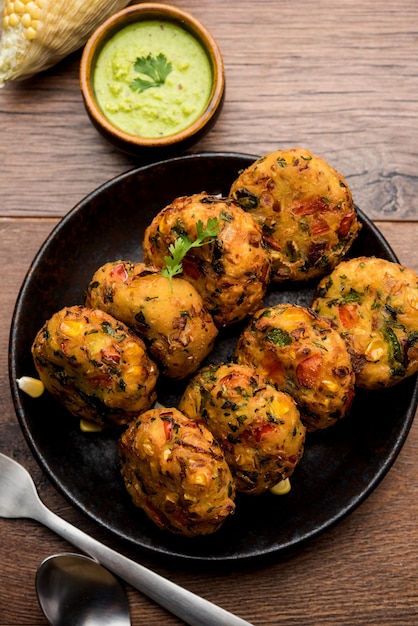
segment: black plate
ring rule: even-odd
[[[63,306],[83,303],[83,292],[95,270],[106,261],[121,259],[140,260],[142,236],[145,228],[157,212],[176,197],[202,191],[227,194],[240,169],[250,164],[256,157],[247,155],[207,153],[175,158],[127,172],[102,186],[84,199],[57,225],[36,256],[24,281],[15,307],[10,340],[10,379],[16,411],[21,427],[35,457],[52,482],[76,507],[118,536],[138,546],[169,555],[202,560],[231,560],[261,555],[293,547],[325,530],[351,512],[370,494],[392,465],[404,442],[412,422],[417,404],[418,386],[414,377],[391,389],[366,393],[358,392],[350,417],[328,431],[308,437],[304,456],[292,479],[292,491],[283,498],[266,494],[255,499],[247,495],[238,497],[236,514],[215,534],[206,538],[186,539],[160,531],[131,503],[119,474],[115,433],[83,434],[75,421],[47,394],[35,400],[18,391],[16,379],[23,375],[35,375],[30,350],[34,336],[46,319]],[[363,213],[358,211],[364,228],[349,255],[373,255],[396,261],[396,257],[385,239]],[[308,284],[291,289],[272,288],[265,303],[292,302],[310,306],[314,285]],[[240,327],[228,329],[223,333],[211,358],[218,361],[231,355]],[[181,390],[178,382],[175,387],[162,380],[159,385],[159,400],[167,405],[177,401]]]

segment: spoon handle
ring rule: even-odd
[[[126,557],[101,543],[59,517],[38,500],[37,513],[32,517],[99,562],[121,578],[191,626],[252,626],[251,624],[216,605],[200,597]]]

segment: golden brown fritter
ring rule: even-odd
[[[351,192],[343,176],[322,159],[303,149],[296,148],[289,150],[278,150],[259,159],[242,172],[234,182],[230,191],[231,197],[253,216],[263,229],[263,237],[272,258],[272,280],[279,282],[287,280],[298,281],[319,277],[329,273],[348,251],[360,228]]]
[[[130,424],[120,438],[118,447],[121,460],[121,469],[126,487],[135,505],[143,509],[148,516],[159,528],[191,537],[215,532],[235,510],[234,498],[235,492],[232,476],[221,449],[206,426],[187,417],[175,408],[165,408],[146,411]]]
[[[147,354],[144,343],[124,324],[101,310],[94,310],[79,306],[65,307],[51,317],[37,334],[32,346],[34,362],[40,378],[48,391],[58,399],[71,413],[80,418],[104,426],[126,424],[140,412],[151,407],[156,398],[155,389],[159,370]]]
[[[161,276],[161,270],[153,266],[127,261],[117,261],[100,267],[93,276],[87,290],[86,306],[102,309],[125,323],[145,341],[151,355],[158,363],[162,372],[167,376],[179,379],[189,376],[197,370],[201,362],[211,351],[218,332],[211,316],[204,307],[202,299],[192,284],[180,277],[174,277],[171,285],[167,277]]]
[[[347,414],[354,396],[354,373],[349,355],[344,341],[340,336],[325,320],[321,319],[311,310],[301,306],[289,304],[281,304],[268,308],[257,311],[237,342],[236,355],[239,363],[250,364],[280,389],[290,394],[295,400],[299,408],[302,421],[309,432],[330,427]]]
[[[327,319],[345,340],[352,359],[356,377],[356,384],[360,387],[371,389],[391,386],[418,371],[418,276],[413,270],[396,263],[373,257],[360,257],[341,262],[329,276],[323,279],[320,283],[312,306],[318,315]]]
[[[249,494],[258,495],[290,476],[302,456],[306,430],[300,420],[299,412],[293,399],[270,384],[250,366],[227,364],[211,365],[201,370],[188,385],[179,404],[179,409],[192,418],[197,420],[202,419],[220,444],[235,481],[237,490]]]
[[[146,230],[143,245],[145,261],[161,267],[165,266],[164,256],[169,255],[169,248],[181,234],[186,235],[194,242],[197,237],[197,224],[199,220],[206,226],[210,218],[217,218],[219,225],[219,232],[213,242],[190,250],[183,261],[183,276],[193,284],[202,297],[206,307],[213,317],[215,324],[219,327],[241,320],[259,308],[265,294],[270,274],[270,260],[262,240],[261,229],[250,216],[230,199],[218,198],[202,193],[176,199],[156,216]]]

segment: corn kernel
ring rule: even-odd
[[[31,27],[32,20],[31,16],[28,13],[24,13],[21,19],[22,25],[26,28],[28,28],[30,25]]]
[[[25,36],[27,40],[33,40],[36,36],[36,31],[34,28],[30,27],[26,30]]]
[[[291,488],[291,484],[289,478],[286,478],[278,483],[272,487],[271,487],[269,491],[274,495],[284,495],[290,492]]]
[[[183,498],[184,496],[184,500],[190,502],[197,502],[197,499],[195,495],[191,493],[185,492]]]
[[[6,14],[3,18],[3,29],[7,29],[9,26],[9,16],[7,15],[6,17]]]
[[[40,397],[43,393],[45,388],[41,380],[32,377],[26,376],[17,379],[18,388],[30,396],[34,398]]]
[[[207,476],[205,473],[199,472],[195,472],[194,474],[190,475],[190,483],[196,485],[201,485],[206,486],[208,483]]]
[[[273,400],[273,401],[270,406],[270,408],[274,415],[281,416],[282,416],[288,413],[290,409],[289,405],[278,401],[279,400]]]
[[[75,337],[80,334],[83,328],[83,323],[76,321],[70,320],[61,322],[60,327],[60,331],[64,334],[69,337]]]
[[[80,430],[83,432],[99,432],[103,429],[102,428],[99,424],[82,419],[80,421]]]
[[[369,343],[366,348],[365,353],[366,358],[370,361],[376,362],[381,358],[385,351],[385,345],[383,341],[379,338],[373,338]]]
[[[167,493],[165,497],[166,502],[170,502],[175,504],[177,503],[179,498],[178,494],[177,494],[173,492],[169,492],[171,493]]]
[[[38,20],[39,20],[41,11],[39,6],[36,5],[35,2],[31,1],[26,6],[26,10],[33,19]]]
[[[18,26],[19,22],[20,21],[18,16],[14,13],[10,13],[9,18],[9,25],[10,27],[14,27]]]
[[[297,309],[290,308],[283,311],[282,314],[283,319],[284,319],[296,322],[303,322],[305,319],[305,315],[301,311]]]
[[[124,353],[126,357],[127,360],[132,360],[136,358],[142,358],[144,351],[142,347],[139,343],[138,343],[131,341],[127,343],[126,344],[124,348]]]
[[[138,380],[138,379],[142,378],[143,374],[143,369],[141,365],[132,365],[134,366],[130,366],[125,370],[124,375],[125,382],[129,385],[130,383],[137,384]]]
[[[336,382],[325,379],[323,379],[322,382],[323,386],[330,392],[335,392],[339,389],[339,385]]]
[[[20,15],[24,14],[25,10],[25,6],[22,0],[15,0],[14,6],[14,10],[16,14],[20,14]]]
[[[89,356],[94,358],[98,354],[107,346],[107,337],[102,335],[98,333],[95,333],[85,336],[85,341],[86,347],[89,353]]]

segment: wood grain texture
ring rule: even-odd
[[[418,6],[415,0],[392,0],[381,5],[372,0],[332,3],[328,0],[293,2],[289,0],[213,0],[204,4],[199,0],[172,3],[192,12],[212,31],[222,50],[225,62],[227,88],[224,108],[215,129],[193,149],[234,151],[260,155],[275,149],[302,146],[325,158],[346,176],[358,205],[373,219],[414,219],[418,206],[416,103],[418,99],[418,76],[416,71]],[[2,215],[29,215],[35,210],[39,215],[61,216],[98,185],[141,162],[117,152],[93,129],[86,115],[78,86],[79,51],[50,70],[28,81],[8,84],[0,93],[0,148]]]
[[[417,461],[418,457],[418,425],[414,424],[397,461],[376,491],[350,516],[328,532],[288,555],[234,566],[187,566],[181,563],[174,564],[131,549],[111,536],[71,507],[51,486],[31,455],[23,438],[14,413],[7,379],[7,359],[8,327],[3,323],[0,334],[0,450],[21,462],[32,472],[42,500],[55,512],[100,540],[197,593],[240,615],[255,625],[315,626],[319,624],[351,626],[377,624],[415,626],[418,617],[416,584],[418,555],[416,520],[418,513]],[[38,564],[51,553],[73,550],[72,546],[30,520],[0,520],[0,625],[34,626],[47,624],[37,604],[34,587],[34,577]],[[0,307],[1,319],[10,320],[20,284],[35,253],[58,220],[51,219],[0,219],[1,242],[0,265],[9,268],[5,274]],[[377,224],[402,261],[418,271],[418,252],[413,243],[418,235],[418,224],[383,222]],[[175,626],[181,622],[127,586],[134,625],[139,624]]]
[[[0,93],[0,263],[3,268],[0,313],[0,451],[14,457],[32,472],[42,500],[56,513],[112,547],[259,626],[415,626],[418,622],[418,479],[418,426],[415,421],[397,461],[372,495],[345,520],[301,548],[283,556],[226,566],[171,562],[134,549],[116,539],[70,506],[50,484],[31,454],[17,423],[9,388],[7,361],[9,329],[17,293],[34,255],[59,219],[96,187],[124,171],[144,163],[115,151],[92,127],[85,113],[78,86],[79,51],[31,81],[7,85]],[[283,147],[304,146],[325,158],[346,176],[357,204],[374,220],[403,263],[418,271],[418,167],[418,74],[416,68],[418,48],[418,5],[415,0],[392,0],[383,4],[370,0],[348,2],[271,0],[176,0],[172,3],[190,11],[208,26],[220,44],[225,60],[227,91],[223,112],[212,132],[193,149],[261,154]],[[43,626],[47,624],[37,603],[34,584],[35,569],[44,558],[55,552],[75,550],[68,544],[31,520],[0,520],[0,626]],[[181,622],[128,586],[133,626],[180,626]]]

